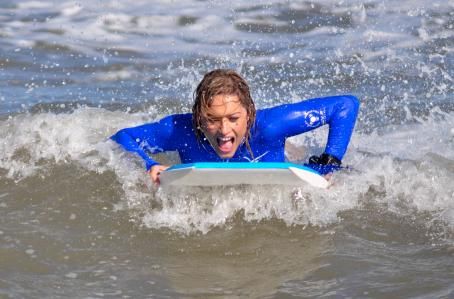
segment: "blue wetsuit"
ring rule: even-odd
[[[126,150],[137,153],[144,159],[147,170],[158,163],[149,155],[167,151],[178,151],[182,163],[207,162],[247,162],[255,159],[264,162],[285,162],[284,150],[286,138],[312,130],[325,124],[329,124],[329,133],[325,153],[335,157],[341,161],[345,153],[353,130],[358,112],[359,102],[356,97],[348,95],[312,99],[290,104],[286,104],[264,109],[257,110],[257,115],[255,123],[252,128],[249,143],[253,153],[253,158],[244,143],[239,146],[234,156],[226,160],[219,157],[206,139],[197,140],[193,130],[191,113],[170,115],[156,122],[121,130],[110,138],[122,145]],[[330,171],[316,169],[323,174]]]

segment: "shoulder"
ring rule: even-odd
[[[295,109],[295,105],[293,104],[281,104],[275,106],[259,109],[257,111],[257,125],[261,125],[260,124],[264,125],[269,124],[270,121],[274,120],[278,120],[278,121],[288,113],[294,111]]]
[[[159,128],[168,132],[166,133],[170,135],[177,134],[177,135],[187,133],[192,131],[192,113],[186,113],[184,114],[175,114],[169,115],[163,118],[157,122]]]
[[[174,114],[166,116],[159,120],[158,123],[162,125],[176,127],[184,127],[190,125],[192,125],[192,113],[186,113],[184,114]]]
[[[300,112],[314,110],[321,110],[333,108],[338,107],[348,107],[354,109],[358,109],[360,103],[357,97],[352,95],[337,95],[335,96],[329,96],[316,98],[306,99],[292,103],[287,103],[278,105],[268,108],[258,110],[257,115],[262,114],[261,118],[277,117],[286,115],[291,114],[295,112]]]
[[[284,111],[282,111],[283,105],[276,106],[267,108],[259,109],[257,111],[255,123],[252,129],[252,136],[259,139],[272,140],[276,141],[281,134],[282,130],[282,122]]]
[[[192,113],[187,113],[183,114],[175,114],[172,119],[173,121],[173,125],[186,133],[192,133],[193,129],[192,120]]]

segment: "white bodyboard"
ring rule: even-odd
[[[308,167],[294,163],[266,162],[243,163],[241,162],[200,162],[202,163],[182,164],[175,165],[164,171],[160,175],[161,186],[165,187],[172,186],[207,186],[240,185],[291,185],[296,186],[309,185],[321,188],[327,188],[329,184],[327,180],[316,171]]]

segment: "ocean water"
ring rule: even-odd
[[[319,1],[196,1],[40,0],[1,0],[0,9],[0,298],[454,298],[454,1],[323,0]],[[205,72],[217,67],[237,69],[249,82],[258,108],[315,97],[348,93],[361,99],[361,109],[355,132],[344,161],[352,170],[334,174],[331,188],[322,190],[306,187],[250,186],[161,190],[151,184],[138,158],[121,150],[107,138],[121,128],[157,120],[167,114],[191,111],[193,90]],[[289,139],[288,160],[302,162],[323,150],[327,132],[326,127]],[[161,162],[178,163],[175,153],[157,157]]]

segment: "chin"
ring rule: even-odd
[[[225,153],[217,151],[218,156],[223,159],[228,159],[232,158],[235,154],[236,152],[236,148],[235,150],[229,153]]]
[[[218,156],[223,159],[229,159],[233,157],[234,155],[234,153],[230,154],[232,153],[224,154],[226,153],[218,153]]]

